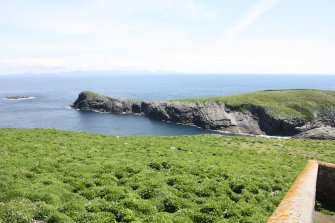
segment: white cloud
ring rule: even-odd
[[[223,37],[222,41],[223,43],[227,43],[235,39],[245,30],[257,20],[257,18],[267,11],[274,7],[279,1],[280,0],[262,0],[259,2],[248,11],[240,20],[240,21],[228,30]]]
[[[242,7],[235,7],[232,14],[229,1],[171,0],[121,0],[91,0],[69,1],[49,1],[34,0],[34,4],[27,3],[23,6],[25,1],[21,0],[7,1],[5,6],[0,8],[0,29],[4,27],[1,31],[0,40],[0,73],[37,72],[50,72],[76,70],[135,70],[215,73],[224,72],[263,73],[271,72],[300,73],[320,72],[327,73],[335,72],[335,65],[329,60],[334,57],[335,47],[332,37],[328,42],[324,41],[326,35],[318,36],[297,35],[293,38],[292,34],[286,33],[282,35],[267,33],[263,36],[244,36],[247,38],[238,38],[242,32],[252,25],[257,28],[256,20],[263,19],[261,15],[277,5],[280,0],[258,0],[257,4],[247,10],[246,14],[241,13],[245,6],[242,2]],[[231,28],[224,26],[235,21],[237,23]],[[241,18],[236,20],[235,15],[243,15]],[[225,28],[227,32],[222,36]]]

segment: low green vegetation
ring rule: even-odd
[[[97,93],[90,91],[83,91],[82,93],[89,97],[100,97],[101,95]]]
[[[59,222],[141,222],[174,223],[248,222],[252,223],[265,222],[275,209],[298,174],[309,159],[316,159],[328,162],[335,162],[335,141],[329,141],[293,139],[271,139],[252,137],[234,137],[218,135],[208,135],[165,137],[121,137],[41,129],[0,129],[0,223],[29,223],[34,219],[50,223]]]
[[[209,101],[222,101],[230,108],[238,110],[244,110],[249,105],[251,105],[264,108],[270,115],[281,118],[290,119],[304,119],[308,120],[312,118],[315,113],[327,113],[327,111],[335,109],[335,91],[307,90],[270,90],[268,91],[263,91],[244,94],[219,97],[202,98],[180,99],[176,100],[179,101],[204,102]]]
[[[324,214],[332,216],[335,216],[335,207],[334,203],[333,205],[326,204],[316,201],[315,208],[315,210]]]

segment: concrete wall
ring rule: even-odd
[[[268,223],[313,223],[313,215],[315,202],[316,182],[318,170],[318,162],[311,159],[304,168],[291,187],[284,198],[271,217],[269,218]]]
[[[331,207],[335,207],[335,164],[319,163],[318,173],[317,182],[316,196],[316,200],[324,204],[331,206]]]
[[[330,206],[335,206],[335,165],[316,161],[310,160],[306,165],[291,187],[282,201],[270,218],[269,217],[268,223],[312,223],[313,219],[315,200],[319,201]]]

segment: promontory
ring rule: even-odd
[[[335,91],[328,91],[305,89],[297,90],[269,90],[236,95],[219,97],[199,98],[181,99],[166,101],[152,101],[132,99],[125,99],[109,97],[88,91],[81,92],[72,107],[77,109],[91,111],[107,112],[125,114],[140,114],[152,119],[196,126],[206,129],[226,131],[237,133],[244,133],[258,135],[283,136],[290,136],[306,138],[312,138],[335,139]]]

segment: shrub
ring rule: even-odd
[[[162,162],[161,165],[164,169],[168,169],[172,168],[172,165],[170,163],[166,162]]]
[[[140,190],[139,191],[138,193],[142,199],[149,199],[155,197],[158,193],[157,189],[151,186],[148,186]]]
[[[195,213],[193,216],[193,221],[196,223],[213,223],[215,221],[215,217],[213,216],[201,213]]]
[[[86,213],[86,210],[84,204],[78,200],[71,200],[66,202],[57,210],[62,213],[67,215],[73,218],[73,219],[77,219],[79,218]]]
[[[195,194],[200,197],[210,197],[213,192],[210,187],[206,186],[202,186],[202,187],[196,189],[196,190]]]
[[[241,194],[243,189],[244,189],[245,182],[237,180],[233,181],[230,181],[229,185],[232,191],[236,193],[237,194]]]
[[[47,218],[45,222],[48,223],[74,223],[74,221],[69,217],[67,215],[55,212],[53,213]]]
[[[182,208],[182,203],[179,198],[169,196],[162,199],[158,207],[159,211],[171,213],[177,212],[178,210]]]
[[[161,168],[161,164],[157,162],[151,162],[148,164],[148,168],[149,167],[156,170],[160,170]]]
[[[208,214],[212,215],[219,216],[222,214],[222,210],[220,206],[218,204],[214,203],[208,203],[204,205],[200,210],[201,213]]]
[[[112,209],[112,211],[114,214],[116,218],[115,218],[117,222],[130,222],[136,220],[135,214],[132,210],[125,208],[121,206],[114,206]]]
[[[47,204],[43,202],[38,202],[36,203],[35,204],[35,211],[33,217],[33,219],[38,220],[44,220],[48,218],[52,213],[56,212],[55,208],[54,208],[50,205]]]
[[[4,222],[17,223],[29,223],[32,221],[33,217],[34,209],[34,205],[30,200],[22,198],[18,198],[5,203],[0,203],[0,217]]]
[[[83,217],[79,219],[75,222],[78,223],[92,223],[90,222],[99,223],[111,223],[116,222],[116,218],[114,214],[110,212],[97,212],[95,213],[88,213],[82,216]]]
[[[122,201],[123,206],[130,209],[145,215],[149,215],[153,213],[157,212],[156,208],[154,207],[152,203],[151,203],[146,200],[129,199]]]
[[[166,183],[170,186],[172,186],[176,185],[177,181],[178,180],[174,177],[169,179],[168,179]]]
[[[149,167],[156,170],[160,170],[165,169],[167,170],[172,168],[172,165],[170,163],[163,161],[165,162],[158,163],[160,162],[151,162],[148,164],[148,168]]]
[[[61,201],[60,197],[59,197],[55,194],[51,192],[47,191],[43,191],[37,190],[38,191],[33,191],[27,194],[26,197],[32,201],[35,202],[41,201],[46,203],[49,204],[56,204],[60,202]]]
[[[122,199],[125,198],[126,195],[124,191],[120,188],[116,186],[111,186],[107,187],[99,188],[97,195],[97,197],[99,197],[107,200],[108,201],[117,201]]]

